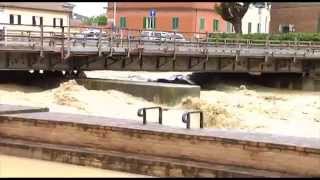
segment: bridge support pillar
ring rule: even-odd
[[[311,91],[320,91],[320,80],[319,76],[318,78],[314,78],[306,77],[304,78],[302,78],[302,90]]]

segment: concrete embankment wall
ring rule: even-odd
[[[319,139],[311,138],[305,138],[285,137],[266,134],[252,134],[229,131],[214,130],[202,129],[183,129],[167,127],[156,124],[149,124],[145,125],[135,121],[88,116],[74,115],[58,113],[34,113],[30,114],[18,114],[14,115],[0,116],[0,137],[5,138],[10,138],[36,142],[63,145],[76,146],[80,148],[91,148],[109,151],[115,151],[134,154],[167,158],[172,158],[200,162],[235,166],[245,168],[257,169],[303,176],[320,176],[320,144]]]
[[[120,80],[98,79],[92,79],[78,79],[77,82],[82,85],[84,85],[87,89],[94,90],[108,90],[112,89],[121,91],[139,97],[141,97],[149,101],[154,101],[152,102],[163,104],[174,105],[181,102],[182,99],[188,96],[195,97],[200,97],[200,87],[198,86],[189,85],[173,84],[168,83],[146,82],[137,82]]]

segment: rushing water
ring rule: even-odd
[[[47,161],[17,157],[4,155],[0,155],[0,178],[3,177],[147,177],[142,175],[141,175],[122,172],[95,168],[75,165]]]

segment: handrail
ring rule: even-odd
[[[182,122],[186,123],[186,128],[189,129],[190,129],[190,114],[192,114],[196,113],[200,115],[200,128],[203,128],[204,127],[203,116],[203,112],[201,111],[192,111],[188,112],[185,112],[182,116]]]
[[[148,107],[146,108],[142,108],[138,110],[137,114],[140,118],[142,115],[143,119],[143,122],[144,126],[147,122],[146,116],[147,118],[146,110],[153,109],[157,109],[159,110],[158,123],[161,124],[162,124],[162,113],[163,111],[161,107]]]

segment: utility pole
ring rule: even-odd
[[[114,5],[113,10],[113,24],[115,28],[116,26],[116,2],[114,2],[113,5]]]

